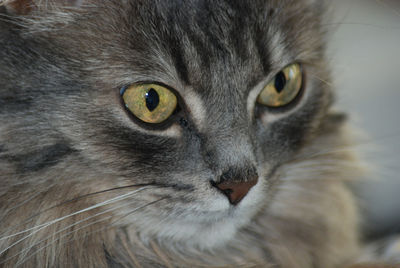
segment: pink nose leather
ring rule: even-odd
[[[226,195],[232,205],[237,205],[247,194],[252,187],[257,184],[258,179],[256,176],[255,178],[244,182],[236,181],[223,181],[223,182],[216,184],[218,183],[213,184],[213,185]]]

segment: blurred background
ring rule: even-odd
[[[333,16],[327,26],[331,33],[329,44],[328,54],[333,70],[334,85],[338,91],[337,106],[342,110],[348,111],[352,125],[364,130],[367,135],[358,139],[354,146],[370,164],[371,170],[366,181],[356,187],[365,217],[363,223],[367,230],[375,230],[376,234],[394,231],[400,231],[400,0],[336,0],[330,2]]]

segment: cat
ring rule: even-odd
[[[148,1],[144,0],[76,1],[3,0],[0,15],[0,267],[337,267],[349,266],[360,254],[360,242],[357,205],[347,183],[360,177],[363,168],[350,150],[340,150],[353,142],[345,114],[333,111],[334,93],[325,54],[325,2],[317,0],[220,1],[200,0]]]

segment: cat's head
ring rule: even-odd
[[[119,223],[133,226],[145,236],[168,237],[202,246],[217,245],[229,239],[257,213],[272,203],[277,184],[281,181],[281,167],[290,161],[319,134],[332,98],[324,55],[323,29],[321,25],[322,6],[320,1],[156,1],[72,1],[74,6],[49,1],[47,9],[42,1],[16,1],[33,3],[32,7],[22,9],[12,1],[7,4],[7,21],[0,21],[0,63],[0,166],[10,175],[1,175],[1,193],[6,196],[15,191],[17,196],[40,194],[42,208],[47,203],[55,205],[66,200],[119,187],[124,189],[91,195],[89,205],[117,198],[107,209]],[[32,15],[19,16],[14,13],[27,11]]]

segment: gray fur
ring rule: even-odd
[[[324,30],[321,26],[323,7],[320,1],[178,1],[78,1],[80,6],[66,7],[64,3],[37,1],[29,17],[4,12],[0,14],[0,162],[0,266],[11,267],[17,264],[23,267],[220,267],[233,266],[254,267],[335,267],[349,262],[358,254],[356,207],[344,181],[358,177],[357,163],[349,152],[333,149],[349,144],[341,121],[330,110],[334,92],[324,81],[329,81],[329,72],[324,57]],[[119,91],[123,86],[142,81],[155,81],[171,87],[179,97],[180,110],[165,124],[150,126],[131,119],[120,103]],[[293,62],[301,63],[305,71],[306,86],[302,98],[289,108],[273,110],[248,101],[251,92],[267,82],[281,69]],[[230,206],[226,198],[210,185],[210,180],[217,181],[228,175],[243,180],[258,173],[260,181],[237,207]],[[85,211],[108,200],[114,202]]]

